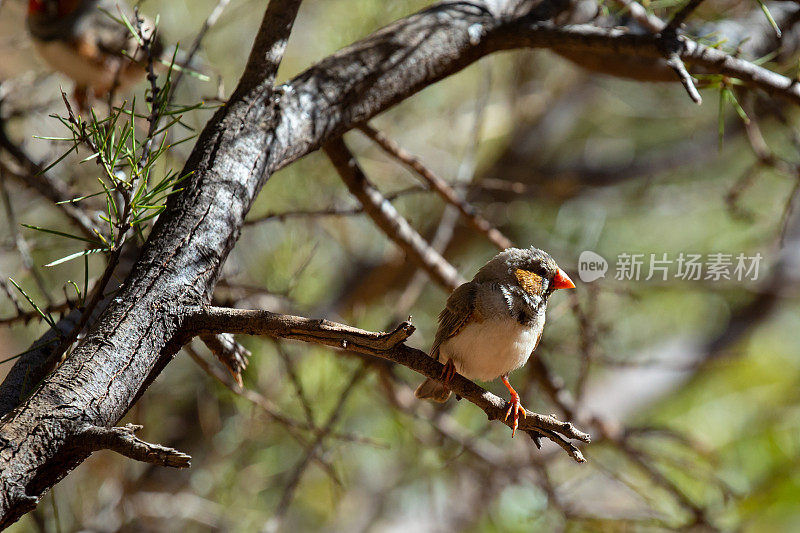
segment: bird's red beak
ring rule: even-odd
[[[575,288],[575,284],[563,270],[559,268],[558,271],[553,279],[553,289],[571,289]]]

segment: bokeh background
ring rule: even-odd
[[[528,409],[569,419],[593,434],[595,442],[581,447],[589,463],[577,464],[552,445],[538,450],[524,434],[512,440],[508,430],[465,401],[434,406],[415,401],[411,392],[421,378],[409,370],[368,361],[356,356],[300,343],[239,338],[253,353],[243,381],[248,392],[233,392],[181,351],[125,419],[144,425],[143,438],[180,449],[193,456],[191,470],[177,471],[139,464],[108,452],[97,453],[72,473],[11,531],[273,530],[320,531],[616,531],[690,528],[759,531],[793,531],[800,527],[800,328],[797,286],[786,276],[768,309],[747,307],[763,295],[779,259],[798,184],[797,112],[787,104],[753,95],[737,95],[775,158],[772,165],[758,160],[738,112],[713,87],[703,91],[704,104],[696,107],[678,83],[645,83],[592,74],[547,51],[515,51],[490,56],[398,105],[372,122],[459,190],[517,244],[547,249],[567,271],[576,272],[581,251],[594,250],[612,263],[605,278],[553,295],[538,361],[510,376]],[[343,321],[367,329],[384,329],[411,314],[418,329],[408,344],[427,350],[447,293],[424,275],[361,213],[323,154],[314,153],[269,179],[249,217],[294,212],[247,226],[227,265],[215,297],[225,303]],[[8,0],[0,4],[0,92],[7,133],[38,161],[53,161],[65,147],[33,137],[65,134],[51,113],[65,113],[58,90],[72,82],[47,70],[34,54],[24,30],[24,2]],[[407,219],[468,278],[497,251],[461,221],[416,178],[357,131],[346,137],[371,179]],[[429,3],[420,1],[310,0],[303,4],[278,77],[284,81],[336,50]],[[233,89],[244,64],[265,2],[233,0],[202,44],[201,58],[212,80],[188,79],[176,98],[179,103],[206,102],[210,108]],[[614,263],[621,252],[675,256],[681,253],[763,254],[758,281],[614,280]],[[0,276],[15,278],[39,303],[62,302],[66,280],[84,281],[81,261],[39,270],[50,292],[44,295],[21,262],[5,212],[0,223]],[[171,43],[189,44],[216,1],[148,0],[142,11],[159,16],[162,36]],[[70,226],[54,207],[11,179],[3,180],[18,221],[57,229]],[[38,266],[81,249],[76,242],[20,228]],[[0,328],[0,360],[24,351],[47,327],[36,321]],[[86,154],[68,158],[51,171],[80,191],[96,192],[95,165],[79,162]],[[696,23],[759,13],[756,2],[707,1],[695,16]],[[307,457],[315,434],[290,428],[269,413],[322,426],[335,414],[334,431]],[[185,116],[186,129],[171,132],[179,139],[202,127],[212,109]],[[192,142],[175,147],[163,166],[180,169]],[[789,56],[767,66],[794,76],[797,59]],[[202,344],[192,347],[220,377],[228,378]],[[0,296],[0,319],[17,311],[6,296]],[[102,259],[91,258],[90,276],[102,273]],[[673,9],[671,4],[650,2],[660,15]],[[322,210],[346,211],[341,214],[297,214]],[[506,397],[498,381],[485,386]]]

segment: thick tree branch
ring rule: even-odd
[[[619,65],[614,65],[614,56],[622,63],[627,59],[662,59],[661,44],[662,36],[630,33],[623,29],[604,29],[588,25],[556,26],[550,23],[539,23],[529,24],[518,21],[498,32],[497,38],[502,41],[502,45],[510,48],[525,46],[540,48],[550,48],[571,58],[581,54],[589,58],[596,56],[606,59],[612,58],[608,65],[608,72],[617,75],[626,75],[616,70]],[[706,73],[722,74],[739,79],[752,87],[761,89],[770,95],[784,98],[796,104],[800,104],[800,85],[793,80],[748,61],[734,57],[720,50],[708,47],[683,37],[677,37],[676,53],[680,59]],[[650,68],[654,79],[668,80],[663,74],[664,63],[651,62]],[[603,71],[603,67],[595,64],[595,70]],[[661,67],[662,76],[658,76]]]
[[[427,377],[437,379],[441,376],[443,365],[434,360],[423,351],[406,346],[404,342],[414,331],[414,326],[409,322],[404,322],[389,333],[373,332],[325,320],[318,320],[257,310],[246,310],[211,307],[200,309],[188,316],[185,322],[184,334],[193,336],[212,333],[228,333],[266,336],[291,339],[345,349],[389,360],[412,369]],[[552,417],[527,411],[527,417],[520,420],[519,428],[533,437],[540,436],[546,437],[560,446],[577,462],[585,461],[579,449],[565,439],[575,439],[590,443],[590,436],[576,429],[571,423],[559,421]],[[507,407],[507,402],[460,375],[456,375],[449,386],[455,393],[484,410],[490,420],[500,420],[510,427],[514,424],[512,420],[504,420]]]
[[[187,176],[182,193],[171,197],[168,207],[157,222],[129,278],[98,321],[66,361],[44,381],[27,401],[0,421],[0,527],[7,526],[28,511],[41,494],[86,458],[89,452],[69,446],[86,425],[110,427],[125,414],[182,344],[173,339],[178,328],[181,307],[190,302],[208,300],[221,266],[236,239],[246,213],[267,175],[267,160],[277,119],[271,99],[274,77],[300,3],[296,0],[272,0],[267,8],[248,66],[228,105],[219,110],[202,133],[182,173]]]
[[[631,16],[653,34],[657,35],[661,34],[662,50],[667,65],[677,74],[680,81],[686,90],[692,101],[699,105],[702,103],[702,99],[696,87],[692,78],[674,47],[676,43],[674,29],[668,29],[663,21],[656,16],[647,12],[645,8],[634,0],[614,0],[619,4],[630,10]]]
[[[635,34],[623,29],[606,29],[584,24],[560,27],[548,22],[535,22],[535,16],[493,17],[490,11],[475,11],[445,3],[390,25],[362,41],[331,56],[282,86],[277,105],[291,120],[282,121],[277,130],[278,136],[286,141],[279,146],[270,169],[274,171],[321,147],[322,143],[343,133],[430,84],[456,72],[489,53],[523,47],[548,48],[598,72],[645,80],[674,81],[676,76],[663,57],[660,35]],[[681,60],[705,73],[717,73],[737,78],[772,95],[800,104],[800,84],[789,78],[719,50],[679,37],[675,52]],[[449,16],[446,29],[440,25],[445,13]],[[517,2],[498,2],[507,6]]]
[[[322,319],[312,319],[258,310],[246,310],[217,307],[209,307],[194,312],[186,317],[182,333],[188,337],[221,333],[255,335],[290,339],[329,346],[373,355],[394,349],[414,333],[416,328],[408,321],[402,323],[390,332],[372,332],[351,326]]]

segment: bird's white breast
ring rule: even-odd
[[[112,64],[104,65],[80,55],[77,51],[61,41],[45,42],[34,41],[35,47],[40,56],[54,69],[65,74],[79,85],[93,88],[100,93],[109,91],[116,85],[120,92],[124,92],[131,86],[144,77],[145,71],[140,68],[124,68],[118,73],[118,65]]]
[[[472,322],[462,328],[457,335],[444,341],[440,348],[440,362],[446,362],[448,358],[452,359],[458,373],[470,379],[489,381],[518,368],[525,364],[536,345],[538,336],[542,329],[540,325],[524,326],[509,316],[497,319],[486,319],[480,322]]]

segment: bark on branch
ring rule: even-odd
[[[517,21],[496,35],[504,47],[512,48],[519,47],[548,48],[594,70],[621,76],[626,74],[618,70],[628,60],[651,59],[649,70],[652,77],[647,76],[648,72],[638,71],[637,79],[669,81],[674,74],[663,59],[662,46],[663,36],[631,33],[623,29],[606,29],[584,24],[559,27],[547,22],[533,24]],[[718,49],[708,47],[683,37],[677,37],[677,43],[674,48],[675,53],[684,62],[706,74],[721,74],[739,79],[752,88],[758,88],[773,96],[784,98],[795,104],[800,104],[800,85],[796,81],[742,59],[737,58]],[[592,58],[605,61],[605,65],[593,63]],[[637,64],[637,69],[643,69],[642,64]]]
[[[157,444],[148,443],[136,437],[135,433],[142,429],[141,425],[128,424],[123,427],[114,427],[110,428],[94,426],[86,426],[79,434],[79,438],[86,441],[86,446],[93,451],[107,449],[136,460],[162,466],[177,468],[189,468],[191,457],[177,450]]]
[[[414,325],[407,321],[402,323],[390,333],[373,332],[325,320],[317,320],[259,310],[247,310],[212,307],[197,310],[186,318],[183,334],[189,336],[224,333],[258,335],[299,340],[353,351],[385,359],[412,369],[427,377],[438,379],[444,367],[422,351],[405,345],[404,341],[415,331]],[[560,446],[577,462],[585,462],[582,452],[568,439],[590,442],[590,436],[574,427],[571,423],[559,421],[555,418],[527,411],[527,416],[519,421],[519,430],[524,431],[535,439],[542,435]],[[504,420],[507,407],[506,401],[460,375],[456,375],[449,386],[455,393],[484,410],[490,420],[500,420],[510,428],[513,424],[512,420]]]

